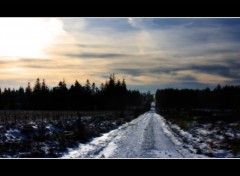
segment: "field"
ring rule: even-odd
[[[135,118],[141,113],[136,110],[134,111],[93,111],[89,112],[85,111],[0,111],[0,156],[5,158],[9,157],[19,158],[17,157],[26,158],[52,158],[59,157],[70,148],[77,146],[80,142],[85,143],[93,138],[118,127],[118,126]]]
[[[195,153],[199,154],[203,154],[209,157],[222,158],[240,158],[240,115],[239,111],[233,110],[206,109],[184,110],[178,110],[168,109],[160,112],[167,120],[169,126],[176,136],[182,139],[185,148],[187,148]]]

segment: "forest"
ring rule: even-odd
[[[224,110],[231,109],[240,109],[240,86],[235,86],[227,85],[222,87],[221,85],[217,85],[213,90],[206,88],[202,90],[196,89],[197,90],[191,89],[173,89],[171,88],[159,90],[156,91],[156,106],[160,109],[168,108],[183,109],[191,109],[195,108],[206,109],[220,109]]]
[[[26,88],[20,87],[18,90],[7,88],[3,90],[0,89],[0,109],[3,110],[79,110],[83,111],[104,110],[133,110],[137,108],[145,109],[149,109],[152,99],[152,95],[149,93],[141,93],[136,90],[128,90],[125,80],[120,81],[119,79],[117,80],[114,74],[111,74],[108,80],[98,88],[94,82],[92,83],[87,79],[85,84],[81,85],[76,79],[75,83],[68,88],[65,80],[59,82],[58,86],[54,87],[50,89],[43,78],[42,82],[38,77],[33,87],[28,83]]]

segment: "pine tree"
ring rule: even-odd
[[[91,90],[91,94],[94,95],[95,95],[96,91],[96,87],[95,83],[92,83]]]
[[[63,79],[62,86],[63,88],[67,88],[66,84],[65,79]]]
[[[45,79],[43,79],[41,89],[43,93],[45,93],[49,91],[49,89],[47,85],[46,84]]]
[[[121,83],[119,79],[118,78],[117,85],[118,88],[121,87]]]
[[[82,87],[80,83],[76,80],[74,86],[77,90],[80,90]]]
[[[88,80],[87,78],[85,88],[87,92],[90,92],[91,90],[89,78]]]
[[[41,89],[41,85],[40,80],[41,79],[37,78],[35,84],[33,91],[35,94],[39,93]]]
[[[111,87],[114,87],[116,83],[116,81],[115,74],[111,74],[109,80],[110,78],[109,83],[110,88]]]
[[[125,79],[123,79],[121,85],[123,89],[123,90],[127,90],[127,88],[126,84]]]
[[[0,87],[0,109],[2,109],[2,92]]]
[[[32,90],[30,82],[28,82],[27,88],[25,90],[27,96],[30,96],[32,94]]]

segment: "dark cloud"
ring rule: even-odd
[[[229,78],[235,80],[240,80],[240,60],[239,62],[237,58],[235,59],[229,59],[219,60],[219,61],[215,63],[208,61],[210,62],[204,62],[201,64],[195,64],[193,63],[182,66],[176,67],[178,66],[172,67],[154,67],[147,70],[147,73],[160,74],[169,74],[173,76],[179,76],[178,70],[179,71],[189,70],[192,71],[196,71],[200,73],[204,73],[208,74],[221,76],[227,78]],[[182,78],[184,81],[184,79],[189,80],[194,78],[189,75],[189,77]]]
[[[18,59],[17,61],[22,62],[29,62],[27,63],[32,62],[49,62],[54,60],[50,59],[45,59],[31,58],[32,59],[20,58],[22,59]]]
[[[177,79],[180,80],[181,80],[187,83],[190,82],[197,82],[197,79],[195,77],[188,75],[187,76],[183,76]]]
[[[184,68],[179,68],[163,67],[155,67],[151,68],[144,68],[146,69],[140,68],[117,68],[113,70],[116,71],[118,73],[128,74],[134,76],[148,75],[153,74],[153,75],[156,74],[154,75],[161,74],[169,74],[175,76],[177,75],[177,71],[182,70],[184,70]]]
[[[48,59],[28,59],[22,58],[24,59],[12,60],[0,61],[0,65],[1,65],[5,64],[10,66],[12,65],[16,65],[16,63],[18,67],[28,68],[39,69],[51,69],[62,68],[66,68],[66,65],[63,65],[59,67],[58,65],[54,64],[54,60]],[[71,66],[73,65],[68,65]]]
[[[232,79],[240,79],[240,63],[238,62],[233,61],[229,60],[231,61],[226,61],[224,65],[218,65],[218,63],[217,63],[213,65],[192,65],[187,68],[193,70],[200,72],[205,73],[216,75],[217,75]]]
[[[51,64],[50,63],[54,60],[46,59],[28,59],[22,58],[24,59],[12,60],[7,60],[7,59],[3,61],[0,61],[0,65],[6,64],[7,65],[13,65],[17,64],[19,66],[29,68],[52,68],[55,66]]]
[[[16,61],[12,61],[14,62],[21,63],[23,67],[28,68],[37,68],[35,69],[41,68],[45,69],[49,68],[53,68],[56,66],[52,64],[50,64],[54,61],[50,59],[20,59]]]
[[[49,65],[45,64],[47,65],[32,64],[26,64],[28,65],[23,65],[23,67],[27,68],[40,69],[48,69],[55,68],[57,67],[53,65]]]
[[[138,69],[134,69],[128,68],[130,69],[126,68],[120,68],[113,70],[117,73],[119,73],[128,74],[134,76],[139,76],[144,74],[144,70],[140,69],[142,70]]]
[[[108,53],[82,53],[80,54],[67,54],[67,56],[77,58],[95,58],[93,59],[98,58],[105,58],[103,59],[110,58],[117,58],[131,56],[127,54]]]
[[[83,48],[108,48],[113,46],[108,45],[100,44],[102,45],[98,44],[77,44],[78,47]]]
[[[207,48],[204,54],[203,52],[201,53],[202,55],[217,54],[226,54],[239,53],[239,52],[238,48],[234,48],[236,47],[232,48],[226,48],[212,49],[209,50]],[[198,54],[200,55],[200,53]]]
[[[197,74],[196,77],[192,75],[183,75],[178,71],[186,71],[184,70],[192,71],[196,73],[203,73],[211,75],[219,76],[227,78],[233,81],[227,81],[218,84],[221,84],[235,84],[240,83],[240,63],[238,60],[230,59],[229,60],[225,60],[220,62],[213,63],[209,62],[210,63],[196,64],[189,64],[184,66],[178,67],[155,67],[146,69],[130,68],[121,68],[115,69],[116,73],[121,73],[130,75],[134,77],[134,76],[149,75],[157,75],[161,77],[161,74],[167,74],[172,76],[175,81],[174,80],[172,84],[166,83],[161,83],[161,86],[170,87],[176,87],[182,88],[186,87],[193,88],[204,88],[208,87],[212,88],[217,85],[218,83],[213,82],[212,84],[201,83],[203,82],[197,80]],[[144,87],[147,88],[148,86]]]
[[[176,75],[176,71],[178,71],[183,69],[185,68],[173,67],[160,66],[150,65],[151,61],[148,62],[150,63],[146,63],[148,66],[148,68],[144,68],[144,64],[142,64],[143,66],[142,68],[141,65],[138,64],[133,61],[128,61],[130,62],[122,63],[121,63],[117,65],[112,64],[111,66],[115,69],[111,71],[114,71],[118,73],[123,73],[128,74],[134,76],[138,76],[148,74],[167,74]]]
[[[0,65],[6,64],[8,62],[4,61],[0,61]]]
[[[148,69],[149,74],[150,73],[159,74],[169,74],[174,76],[175,75],[176,77],[177,73],[175,72],[182,70],[184,70],[184,68],[176,67],[155,67]]]

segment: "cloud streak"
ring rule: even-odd
[[[109,59],[120,58],[127,57],[130,55],[125,54],[109,53],[82,53],[78,54],[68,54],[66,55],[70,57],[81,58],[111,58]]]

